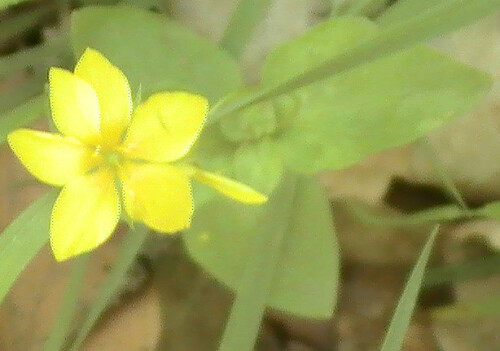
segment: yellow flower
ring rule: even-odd
[[[191,192],[190,177],[214,188],[227,196],[242,202],[258,204],[268,200],[265,196],[240,183],[177,162],[188,153],[200,133],[208,111],[208,101],[203,97],[183,92],[164,92],[153,95],[133,111],[130,89],[127,79],[121,71],[95,50],[87,49],[77,64],[74,73],[58,68],[51,68],[49,73],[50,101],[53,121],[62,135],[25,129],[15,130],[7,136],[10,147],[28,170],[41,181],[56,186],[63,186],[52,211],[50,230],[50,242],[55,258],[60,261],[94,249],[108,239],[116,227],[120,218],[122,202],[128,215],[133,221],[141,221],[154,230],[164,233],[173,233],[189,227],[194,208]]]

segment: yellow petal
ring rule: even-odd
[[[188,176],[181,170],[175,167],[166,165],[128,163],[120,170],[120,178],[122,182],[125,208],[128,214],[132,219],[141,221],[156,231],[170,233],[189,228],[194,208]]]
[[[156,93],[137,108],[134,115],[124,143],[124,149],[130,157],[138,159],[161,162],[166,162],[178,160],[186,154],[197,138],[203,126],[208,110],[208,102],[204,97],[183,92]]]
[[[58,68],[51,68],[49,72],[50,103],[53,121],[58,129],[62,134],[75,137],[85,143],[96,144],[99,142],[99,129],[100,117],[98,97],[95,91],[87,82],[68,71]]]
[[[225,177],[212,173],[197,169],[193,171],[193,177],[200,182],[214,188],[216,190],[228,197],[241,202],[249,204],[260,204],[266,202],[268,198],[264,195],[251,188],[248,186]]]
[[[119,196],[114,183],[114,176],[112,172],[104,169],[88,175],[80,177],[69,183],[63,188],[56,201],[52,213],[50,231],[50,242],[56,260],[62,261],[74,256],[93,250],[109,238],[116,227],[120,216],[120,205]]]
[[[87,82],[93,87],[97,94],[99,101],[101,115],[100,127],[103,143],[110,145],[115,145],[121,142],[121,139],[130,121],[130,117],[132,112],[132,102],[130,89],[128,81],[126,77],[118,68],[113,65],[100,53],[92,49],[88,48],[81,57],[75,69],[75,75],[81,78]]]
[[[55,134],[25,129],[19,129],[12,132],[8,135],[8,143],[13,151],[30,173],[43,182],[54,185],[64,185],[70,180],[84,174],[99,163],[99,158],[95,156],[92,148],[81,143],[76,139]]]

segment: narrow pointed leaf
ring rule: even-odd
[[[383,343],[380,351],[398,351],[400,350],[415,307],[422,282],[427,264],[430,257],[433,246],[440,227],[436,227],[427,241],[409,277],[408,281],[394,313]]]
[[[33,258],[49,240],[49,226],[51,209],[58,191],[52,190],[44,195],[34,202],[15,219],[0,235],[0,304],[20,274]]]
[[[295,179],[287,179],[272,197],[266,207],[266,215],[263,219],[262,228],[256,232],[250,243],[248,255],[244,261],[244,267],[236,289],[236,295],[222,339],[219,351],[231,351],[235,350],[246,351],[252,351],[258,335],[260,325],[267,302],[270,296],[274,278],[277,272],[286,233],[292,214],[292,206],[295,195]]]
[[[60,351],[68,340],[68,336],[72,325],[72,319],[76,310],[80,295],[84,282],[85,273],[86,273],[89,255],[83,255],[74,260],[69,280],[68,281],[55,323],[45,344],[45,351]]]

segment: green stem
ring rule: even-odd
[[[69,351],[75,351],[79,350],[84,341],[113,297],[118,291],[129,269],[133,263],[146,238],[148,231],[144,226],[137,226],[137,230],[129,230],[123,240],[118,255],[108,276],[102,285],[101,292],[97,300],[91,307],[89,314],[83,324],[79,329],[75,340]]]
[[[254,243],[239,285],[236,292],[236,296],[222,340],[219,351],[252,351],[257,338],[261,322],[270,293],[277,266],[279,261],[284,237],[287,231],[295,193],[296,179],[288,179],[271,199],[267,206],[272,210],[266,211],[266,216],[270,217],[262,221],[263,225],[261,229],[254,238]]]
[[[45,345],[45,351],[57,351],[61,350],[67,340],[70,329],[73,316],[76,309],[82,287],[83,287],[85,274],[87,269],[87,266],[90,255],[83,255],[74,260],[71,273],[58,314],[50,335]]]
[[[409,227],[428,224],[434,224],[453,221],[469,217],[469,212],[455,205],[442,206],[431,208],[414,213],[406,215],[395,216],[375,213],[375,210],[363,204],[353,201],[345,203],[346,208],[353,216],[364,224],[382,227]]]

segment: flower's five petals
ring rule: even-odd
[[[130,121],[132,110],[132,104],[131,93],[128,81],[126,77],[118,68],[113,65],[100,53],[92,49],[88,48],[81,57],[75,69],[75,75],[81,78],[91,85],[96,92],[99,100],[101,121],[100,119],[100,129],[102,137],[102,142],[107,145],[114,146],[121,142],[121,139]]]
[[[8,135],[8,142],[10,147],[26,168],[37,178],[43,182],[58,186],[66,184],[70,180],[84,174],[99,164],[100,158],[96,156],[91,148],[82,144],[76,139],[55,134],[25,129],[19,129],[12,132]]]
[[[65,135],[75,137],[85,143],[96,145],[100,140],[100,133],[99,128],[100,120],[99,103],[97,95],[94,89],[87,82],[68,71],[58,68],[50,68],[49,75],[50,103],[53,121],[60,132]]]
[[[56,201],[52,213],[50,231],[50,242],[56,260],[61,261],[92,250],[108,239],[116,227],[120,216],[120,204],[119,195],[114,183],[114,174],[106,170],[101,170],[91,174],[80,177],[70,182],[63,188]]]
[[[158,162],[168,162],[177,160],[185,156],[199,135],[202,128],[208,112],[208,102],[204,97],[184,92],[170,92],[155,94],[137,108],[134,115],[124,143],[124,151],[132,158]]]
[[[128,162],[120,171],[120,178],[122,182],[125,208],[128,214],[132,219],[141,221],[158,232],[172,233],[189,228],[194,209],[189,178],[181,169],[168,165],[140,164]]]
[[[196,169],[195,168],[192,175],[196,180],[213,188],[228,197],[241,202],[249,204],[262,204],[268,200],[267,196],[260,193],[246,185],[225,177],[220,176],[216,174]]]

